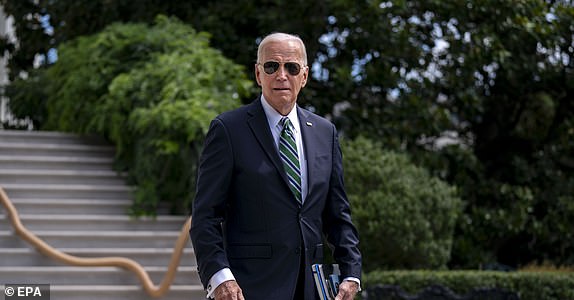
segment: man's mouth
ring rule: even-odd
[[[291,89],[287,88],[274,88],[274,90],[281,91],[287,91]]]

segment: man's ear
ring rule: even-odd
[[[303,79],[301,83],[301,88],[305,87],[308,79],[309,66],[305,66],[304,69],[303,75]]]
[[[261,75],[260,71],[258,67],[258,64],[255,64],[255,75],[258,86],[261,86],[261,81],[260,77]]]

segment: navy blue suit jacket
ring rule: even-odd
[[[335,127],[329,121],[297,106],[308,171],[308,192],[303,205],[299,204],[289,188],[287,177],[260,101],[256,99],[253,103],[222,114],[213,120],[207,135],[199,166],[196,197],[194,203],[190,233],[198,264],[199,273],[202,283],[206,287],[211,276],[223,268],[230,268],[247,299],[293,300],[302,254],[305,260],[305,299],[315,299],[316,295],[310,264],[323,262],[323,236],[334,248],[334,257],[340,268],[343,276],[361,277],[361,255],[358,248],[358,234],[351,221],[350,209],[343,182],[342,158]]]

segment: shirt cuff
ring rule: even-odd
[[[229,268],[224,268],[214,274],[210,279],[206,290],[207,292],[207,298],[209,298],[214,299],[213,294],[216,288],[222,283],[226,281],[232,280],[236,280]]]
[[[353,277],[347,277],[342,280],[344,281],[352,281],[358,283],[359,288],[358,290],[359,292],[362,291],[361,287],[361,283],[360,279]]]

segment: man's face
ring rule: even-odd
[[[296,102],[298,94],[305,85],[307,81],[309,67],[303,65],[303,59],[300,45],[297,41],[291,40],[285,40],[283,41],[270,41],[264,46],[259,63],[255,65],[255,74],[258,85],[261,86],[264,97],[273,108],[283,115],[285,115],[291,111]],[[297,63],[300,67],[300,71],[297,75],[290,74],[289,69],[293,69],[293,64],[289,65],[289,63]],[[273,62],[280,64],[275,72],[271,74],[265,73],[273,70],[273,68],[264,68],[265,63],[272,62],[266,66],[273,65]]]

